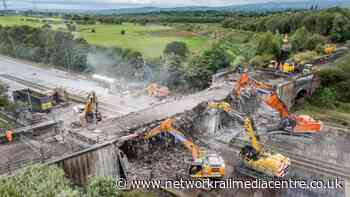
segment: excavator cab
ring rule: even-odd
[[[324,52],[326,55],[330,55],[336,51],[336,45],[334,44],[326,44],[324,48]]]
[[[295,63],[290,61],[287,61],[283,64],[282,65],[281,71],[284,73],[290,73],[294,72],[296,68],[295,67]]]
[[[189,173],[192,178],[220,178],[224,176],[225,170],[225,163],[222,157],[218,155],[215,153],[205,154],[202,158],[196,160],[192,163],[190,165],[189,169]]]
[[[243,147],[240,152],[240,157],[244,159],[245,160],[249,160],[247,161],[254,160],[254,161],[258,160],[258,156],[257,152],[252,146],[248,145],[247,145]]]

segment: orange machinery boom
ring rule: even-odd
[[[235,86],[234,91],[235,89],[234,93],[238,98],[241,94],[242,89],[243,89],[249,85],[253,87],[254,88],[268,89],[272,89],[272,85],[257,81],[257,80],[250,78],[248,72],[245,72],[241,74],[240,78],[236,84],[236,88]]]
[[[175,129],[172,125],[172,123],[175,121],[172,119],[167,119],[160,124],[160,126],[153,129],[146,133],[145,132],[144,138],[147,139],[148,139],[163,132],[165,132],[169,133],[174,136],[177,140],[181,141],[188,150],[191,151],[193,160],[197,160],[200,156],[200,152],[199,147],[191,142],[190,140],[186,139],[184,135],[179,131]]]
[[[280,116],[282,120],[282,126],[287,130],[292,132],[293,133],[315,133],[320,132],[322,125],[323,124],[319,121],[315,120],[309,116],[305,115],[296,115],[290,114],[285,105],[279,98],[276,92],[271,92],[269,96],[265,99],[265,103],[279,112]]]

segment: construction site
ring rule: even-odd
[[[64,169],[66,175],[74,184],[85,185],[89,176],[110,176],[127,180],[148,179],[170,180],[208,178],[232,178],[244,180],[258,178],[318,180],[332,180],[338,178],[344,181],[343,189],[272,189],[260,190],[256,189],[188,190],[175,190],[159,191],[165,196],[199,196],[201,192],[210,196],[350,196],[350,133],[348,128],[331,125],[304,115],[296,115],[289,112],[290,108],[309,95],[319,86],[319,78],[312,70],[318,65],[318,61],[306,65],[301,72],[276,72],[274,62],[270,69],[253,70],[243,66],[240,71],[223,71],[213,76],[210,88],[188,95],[173,95],[168,89],[157,84],[145,84],[137,87],[124,81],[110,78],[100,75],[85,76],[54,69],[45,69],[6,57],[2,57],[0,81],[8,87],[8,95],[15,102],[21,103],[25,106],[14,112],[1,111],[1,117],[6,120],[15,122],[16,126],[2,135],[0,170],[1,175],[13,175],[17,170],[34,163],[43,163],[49,165],[56,165]]]

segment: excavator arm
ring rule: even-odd
[[[243,89],[249,85],[254,88],[257,89],[263,89],[270,90],[274,87],[271,85],[266,83],[260,82],[250,77],[249,76],[248,72],[243,72],[245,73],[241,74],[240,79],[237,81],[236,86],[234,89],[234,96],[235,94],[238,98],[241,94],[242,89]]]
[[[268,94],[267,98],[264,99],[264,102],[272,108],[276,110],[279,114],[281,118],[281,125],[282,129],[287,131],[293,134],[310,133],[315,133],[321,131],[322,123],[319,121],[317,121],[308,116],[304,115],[294,115],[290,114],[285,104],[281,101],[276,92],[272,90],[274,88],[269,84],[264,83],[253,79],[249,77],[247,72],[242,74],[240,79],[236,87],[236,95],[240,95],[241,89],[248,85],[250,85],[259,90],[265,94]]]
[[[281,101],[276,93],[277,92],[271,92],[271,94],[265,99],[265,103],[276,110],[280,115],[282,118],[286,118],[290,117],[290,115],[285,104]]]
[[[229,103],[225,102],[210,102],[212,103],[208,103],[208,108],[213,109],[217,109],[225,111],[227,113],[232,117],[236,119],[244,124],[245,131],[249,137],[251,141],[252,146],[258,154],[259,153],[260,153],[262,149],[262,145],[260,144],[257,136],[255,133],[253,122],[250,118],[247,117],[245,118],[239,114],[234,112]]]
[[[235,89],[234,94],[235,95],[238,97],[240,96],[241,92],[241,90],[249,84],[249,77],[248,72],[243,72],[245,73],[242,73],[239,80],[237,81]]]
[[[305,133],[316,133],[320,131],[322,126],[321,122],[315,120],[309,116],[305,115],[294,115],[290,114],[285,105],[279,98],[277,94],[273,92],[265,99],[265,103],[277,111],[278,111],[282,120],[282,124],[281,125],[283,129],[288,131],[292,133],[292,134]]]
[[[182,142],[185,147],[192,153],[192,156],[193,160],[197,160],[200,156],[200,152],[199,147],[191,142],[190,140],[186,139],[184,135],[178,131],[174,131],[176,132],[170,132],[175,138],[176,139]]]
[[[96,94],[95,92],[91,92],[89,95],[88,99],[84,108],[84,113],[89,113],[93,112],[95,107],[93,106],[96,105],[97,105],[97,99]]]
[[[259,141],[258,137],[255,132],[254,125],[253,127],[253,122],[250,117],[249,119],[248,116],[246,119],[245,117],[244,124],[245,132],[246,132],[250,139],[252,147],[253,147],[257,154],[260,154],[262,151],[262,146]]]
[[[176,138],[174,139],[181,141],[186,148],[192,153],[192,157],[194,161],[200,157],[200,154],[199,147],[191,142],[190,140],[186,139],[186,137],[179,131],[175,129],[172,125],[172,123],[175,121],[172,119],[167,119],[160,124],[160,126],[153,129],[145,133],[144,136],[145,139],[148,139],[154,136],[158,135],[163,132],[169,133],[170,134]]]
[[[226,102],[209,102],[208,104],[208,108],[213,109],[219,109],[224,111],[227,112],[227,113],[232,111],[230,104]]]

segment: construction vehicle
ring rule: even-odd
[[[336,51],[336,44],[326,44],[324,48],[324,52],[326,55],[330,55]]]
[[[243,73],[239,81],[236,86],[235,94],[240,95],[242,90],[249,85],[254,92],[254,96],[258,92],[264,95],[268,95],[263,100],[265,103],[280,113],[281,121],[278,129],[282,129],[282,130],[287,132],[292,135],[303,135],[307,134],[320,132],[322,125],[320,121],[315,120],[309,116],[305,115],[294,115],[289,113],[288,109],[282,100],[278,96],[271,85],[255,80],[249,77],[247,73]]]
[[[236,97],[240,97],[241,95],[242,88],[243,90],[248,84],[249,86],[249,76],[248,72],[243,72],[240,76],[239,80],[238,80],[234,89],[234,93],[233,93]]]
[[[282,73],[291,73],[295,71],[296,70],[296,66],[294,62],[289,61],[285,61],[287,62],[283,63],[281,68],[280,68]]]
[[[17,90],[13,92],[13,97],[14,101],[19,102],[21,102],[27,104],[29,108],[32,112],[44,112],[49,113],[53,106],[52,100],[50,97],[40,92],[35,91],[31,89],[24,89],[22,90]]]
[[[269,68],[274,70],[277,71],[284,73],[291,73],[295,72],[296,68],[296,63],[287,60],[286,62],[282,63],[275,60],[271,60],[269,66],[268,66]]]
[[[226,112],[233,118],[244,124],[244,129],[246,133],[249,137],[251,145],[246,145],[242,148],[240,152],[240,156],[243,162],[243,167],[236,168],[241,172],[246,175],[256,177],[266,176],[275,177],[284,177],[287,173],[290,162],[289,158],[282,155],[282,154],[265,151],[262,145],[259,141],[259,137],[254,130],[256,130],[252,119],[247,117],[246,118],[237,112],[232,109],[229,103],[225,102],[208,102],[208,108],[213,109],[217,109],[222,110]]]
[[[87,102],[86,102],[85,106],[80,105],[74,107],[74,111],[79,114],[79,120],[80,126],[84,126],[88,123],[92,123],[95,121],[102,121],[102,116],[100,112],[98,110],[98,103],[96,94],[93,90],[88,96]]]
[[[167,119],[160,124],[160,126],[153,129],[149,131],[144,134],[144,139],[149,139],[153,137],[162,133],[166,133],[170,134],[177,140],[183,143],[184,146],[192,153],[192,157],[193,161],[190,165],[189,169],[189,173],[192,178],[220,178],[224,176],[225,172],[225,163],[221,156],[220,156],[215,153],[209,153],[206,151],[200,150],[200,148],[192,142],[185,137],[180,131],[176,130],[173,126],[174,119]]]
[[[149,96],[160,98],[164,98],[168,96],[169,96],[170,92],[168,88],[164,86],[161,86],[156,83],[151,83],[146,89],[148,93]]]
[[[285,104],[281,101],[276,93],[277,92],[271,91],[273,92],[269,92],[268,96],[264,99],[264,102],[269,106],[274,109],[280,114],[281,120],[280,125],[280,129],[284,129],[283,130],[288,132],[293,135],[303,134],[308,133],[316,133],[321,131],[322,123],[319,121],[314,120],[314,119],[309,116],[305,115],[296,115],[290,114]]]
[[[273,88],[272,85],[257,81],[257,80],[250,78],[248,72],[243,72],[245,73],[242,73],[239,80],[238,80],[234,89],[234,94],[236,97],[240,97],[242,90],[249,87],[254,89],[258,88],[267,89],[271,89]]]
[[[283,177],[287,174],[290,163],[290,159],[279,153],[276,153],[265,151],[259,141],[259,137],[256,135],[254,125],[250,118],[245,118],[244,125],[245,131],[249,137],[251,145],[247,145],[242,148],[240,152],[240,156],[243,162],[244,166],[239,171],[249,176],[257,177],[266,175],[272,177]]]

